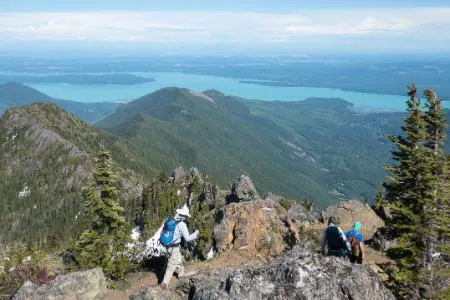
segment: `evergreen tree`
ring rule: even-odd
[[[446,123],[445,116],[441,110],[441,102],[430,89],[425,92],[426,99],[425,112],[422,111],[416,88],[413,84],[409,87],[408,116],[404,121],[403,136],[392,136],[390,140],[396,144],[396,150],[392,151],[393,157],[397,164],[386,168],[390,173],[386,185],[386,199],[393,213],[393,218],[388,221],[390,233],[400,241],[398,246],[390,249],[389,253],[398,263],[400,270],[395,277],[400,286],[407,287],[411,283],[422,291],[422,297],[432,297],[436,281],[434,277],[436,250],[442,251],[444,260],[448,262],[448,252],[444,252],[448,241],[449,228],[448,199],[448,172],[445,168],[446,164],[446,156],[443,150],[443,145],[446,138],[445,133]],[[448,282],[448,274],[444,278],[444,282]],[[440,269],[438,273],[443,274]]]
[[[434,217],[434,227],[436,231],[436,253],[433,263],[434,283],[438,291],[438,297],[445,299],[449,299],[450,297],[450,249],[450,155],[447,155],[445,160],[442,181],[442,185],[438,192],[438,202],[436,210],[436,214]],[[438,290],[442,287],[441,291]]]
[[[102,267],[106,275],[114,279],[123,277],[127,264],[126,249],[126,244],[129,240],[128,227],[123,215],[124,209],[117,203],[118,192],[115,186],[115,177],[112,170],[110,160],[110,154],[106,151],[101,150],[98,154],[96,165],[93,175],[93,180],[83,189],[84,205],[84,209],[90,228],[83,233],[77,243],[77,260],[81,266],[87,268]]]
[[[425,118],[427,134],[427,138],[426,147],[428,148],[430,156],[430,165],[433,182],[433,186],[431,192],[431,201],[428,206],[424,207],[424,228],[428,229],[426,233],[426,250],[423,257],[424,274],[428,285],[432,286],[435,281],[435,268],[437,271],[438,279],[442,264],[448,263],[448,251],[445,251],[447,246],[450,223],[448,205],[449,197],[448,190],[449,182],[447,164],[448,157],[443,150],[443,146],[446,139],[445,129],[447,126],[447,121],[441,107],[441,101],[432,90],[426,90],[425,95],[427,100]],[[436,251],[442,254],[444,259],[438,263],[434,261]],[[447,253],[447,259],[444,258]],[[449,274],[447,270],[447,279]]]
[[[396,259],[401,270],[397,275],[398,281],[409,282],[417,281],[416,272],[421,262],[425,249],[422,216],[424,205],[429,200],[430,192],[429,156],[425,144],[427,133],[423,113],[421,109],[420,100],[417,96],[417,90],[415,86],[411,85],[408,92],[410,98],[407,102],[409,115],[403,120],[406,125],[402,126],[403,136],[391,136],[390,140],[396,145],[396,150],[392,151],[393,158],[398,164],[385,168],[390,174],[387,178],[389,182],[385,184],[387,201],[392,211],[393,217],[387,223],[393,230],[394,237],[400,237],[400,242],[398,246],[390,250],[391,256]]]

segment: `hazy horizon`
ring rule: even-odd
[[[450,49],[450,1],[428,1],[424,3],[409,1],[361,1],[347,0],[336,3],[329,0],[316,4],[312,2],[287,0],[282,3],[272,0],[262,3],[252,0],[241,3],[235,0],[219,3],[195,0],[188,3],[180,0],[157,3],[140,0],[131,2],[117,1],[89,1],[83,0],[73,3],[38,0],[11,1],[7,0],[1,3],[0,23],[1,55],[30,55],[103,56],[162,55],[266,55],[347,55],[351,54],[370,55],[398,55],[403,54],[414,55],[447,54]]]

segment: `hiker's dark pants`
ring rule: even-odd
[[[344,258],[347,256],[347,253],[345,249],[337,250],[330,250],[330,248],[327,252],[327,256],[334,256]]]
[[[353,263],[362,264],[362,256],[356,256],[350,255],[349,258],[350,262]]]

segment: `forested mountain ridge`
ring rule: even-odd
[[[122,204],[128,207],[142,194],[142,178],[135,172],[147,173],[145,164],[139,162],[139,152],[122,140],[97,130],[75,116],[59,108],[55,104],[38,103],[8,110],[0,119],[0,184],[0,210],[2,214],[0,221],[0,241],[6,242],[14,240],[16,241],[55,244],[77,237],[83,221],[80,213],[82,204],[82,189],[92,174],[93,160],[99,148],[104,147],[111,151],[119,177],[118,184],[120,188]]]
[[[119,107],[116,112],[96,125],[112,133],[106,133],[93,127],[53,104],[39,103],[11,109],[0,118],[0,163],[5,167],[0,169],[0,208],[5,214],[0,223],[0,241],[18,240],[35,241],[63,235],[71,237],[76,235],[79,223],[76,219],[81,207],[81,189],[89,178],[96,153],[101,146],[110,151],[119,175],[119,189],[122,193],[121,203],[126,209],[128,222],[133,223],[139,211],[142,183],[147,184],[159,171],[170,172],[181,165],[187,168],[195,165],[222,187],[229,185],[229,181],[243,174],[251,175],[261,193],[273,192],[292,199],[312,198],[319,208],[323,208],[339,199],[372,197],[377,183],[382,181],[385,175],[383,170],[392,147],[383,136],[397,132],[403,116],[401,113],[359,113],[352,110],[350,103],[340,99],[313,99],[295,102],[273,102],[253,101],[225,95],[215,90],[196,93],[186,89],[166,88]]]
[[[228,96],[213,90],[202,93],[195,93],[186,89],[174,88],[166,88],[147,95],[137,100],[121,106],[110,116],[95,124],[109,132],[123,136],[131,143],[135,144],[148,153],[154,160],[150,164],[159,164],[163,170],[172,170],[179,165],[194,166],[217,179],[222,186],[227,185],[229,180],[246,173],[253,177],[264,192],[272,191],[286,195],[308,195],[320,200],[328,198],[327,188],[305,174],[304,170],[295,170],[290,170],[292,163],[288,156],[289,147],[281,142],[285,140],[292,140],[292,135],[274,122],[252,114],[247,106],[237,98]],[[311,161],[305,158],[305,166],[316,168]],[[303,193],[299,193],[297,186],[299,182],[304,186]]]
[[[106,102],[100,103],[84,103],[73,101],[59,99],[55,99],[35,89],[17,82],[7,82],[9,83],[0,84],[0,115],[9,108],[22,105],[40,102],[54,103],[66,110],[73,113],[82,119],[88,122],[93,122],[98,120],[111,113],[119,104]]]
[[[397,133],[404,113],[362,113],[353,111],[352,104],[341,99],[309,99],[305,101],[287,102],[252,101],[223,94],[212,89],[198,94],[187,89],[165,88],[121,106],[112,114],[94,125],[119,135],[142,148],[153,160],[151,164],[156,164],[165,170],[172,170],[179,165],[190,166],[194,165],[216,179],[223,187],[229,180],[245,172],[251,176],[260,190],[264,192],[272,191],[290,198],[310,197],[322,208],[340,198],[373,198],[376,184],[385,178],[383,168],[387,163],[391,147],[384,135]]]

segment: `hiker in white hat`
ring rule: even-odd
[[[176,214],[174,218],[166,219],[160,240],[161,244],[167,247],[169,255],[165,272],[164,278],[161,284],[161,288],[166,289],[175,271],[178,275],[178,278],[184,274],[183,258],[180,249],[181,239],[182,237],[186,243],[197,239],[199,232],[197,229],[190,235],[185,220],[190,217],[189,209],[186,204],[181,208],[176,210]]]

